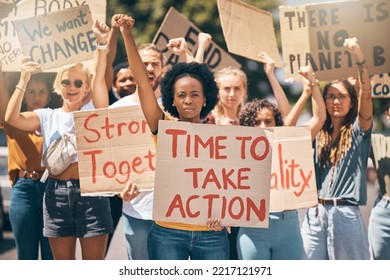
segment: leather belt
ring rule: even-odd
[[[325,206],[325,205],[342,206],[357,206],[357,205],[343,199],[327,199],[319,198],[318,201],[321,204]]]
[[[31,171],[19,170],[17,173],[18,177],[21,178],[29,179],[34,180],[39,180],[42,176],[44,172],[45,171]]]

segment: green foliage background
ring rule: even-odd
[[[190,20],[202,31],[211,34],[214,42],[227,51],[227,49],[220,22],[216,0],[182,0],[178,1],[172,0],[107,0],[107,23],[110,24],[111,17],[115,14],[126,14],[132,16],[136,22],[133,32],[138,45],[151,42],[158,30],[168,10],[172,6]],[[267,79],[263,71],[262,64],[233,54],[231,54],[243,67],[244,72],[248,75],[248,100],[256,97],[261,98],[272,98],[272,91]],[[245,0],[243,2],[261,9],[269,11],[273,13],[275,31],[280,52],[281,54],[281,47],[279,17],[279,13],[278,6],[284,4],[279,0]],[[289,100],[292,105],[296,102],[301,92],[302,86],[298,83],[291,84],[283,82],[283,71],[279,68],[276,73],[279,80],[287,95]],[[383,113],[388,99],[374,99],[375,124],[376,130],[385,130],[383,123]],[[122,40],[120,40],[115,64],[126,58]],[[310,113],[310,101],[306,106]]]

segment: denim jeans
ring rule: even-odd
[[[368,229],[368,234],[370,246],[371,255],[374,260],[390,260],[390,203],[381,199],[381,197],[378,197],[371,212]]]
[[[166,228],[153,223],[148,239],[148,251],[151,260],[186,260],[190,259],[195,260],[229,260],[229,243],[226,228],[219,232],[211,231],[190,231]]]
[[[147,220],[139,219],[129,216],[122,212],[123,220],[123,228],[127,244],[128,259],[133,260],[149,260],[149,256],[148,252],[147,245],[148,236],[152,226],[153,222],[152,220]]]
[[[303,243],[300,231],[300,224],[297,211],[295,210],[274,213],[270,213],[269,228],[256,228],[240,227],[237,243],[239,258],[245,260],[299,260],[304,258],[304,252]]]
[[[49,243],[47,238],[43,236],[43,197],[46,185],[37,180],[18,178],[12,188],[11,202],[9,215],[16,245],[18,259],[23,260],[37,260],[39,255],[39,246],[40,248],[41,259],[46,260],[51,260],[53,258]]]
[[[108,234],[113,232],[113,223],[111,215],[111,210],[108,197],[98,196],[81,196],[80,183],[78,179],[66,180],[59,180],[49,176],[43,200],[43,208],[44,226],[43,235],[49,237],[61,237],[74,236],[80,238],[94,237],[100,235]]]
[[[306,214],[301,230],[306,256],[307,259],[318,260],[368,260],[370,257],[367,233],[363,221],[360,211],[359,206],[340,206],[326,205],[318,204],[318,210],[315,208],[309,208]]]

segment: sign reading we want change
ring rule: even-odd
[[[285,74],[285,78],[292,78],[296,80],[300,80],[298,72],[300,66],[304,66],[310,63],[317,76],[321,80],[329,80],[357,75],[357,69],[352,55],[344,49],[343,44],[346,38],[356,37],[365,57],[370,74],[381,74],[390,72],[390,37],[388,36],[390,23],[390,6],[388,1],[376,0],[363,0],[359,1],[348,1],[307,5],[294,7],[284,6],[280,7],[280,20]]]
[[[41,65],[42,70],[54,69],[64,65],[93,59],[93,51],[97,48],[94,46],[96,39],[91,29],[93,24],[91,13],[88,5],[83,5],[78,7],[34,17],[23,20],[18,20],[14,22],[22,49],[22,53]]]
[[[178,56],[170,53],[168,48],[166,46],[170,39],[181,37],[184,37],[192,54],[195,56],[198,45],[198,35],[201,31],[193,23],[172,7],[171,7],[167,13],[153,41],[153,42],[157,47],[166,57],[165,65],[173,65],[180,61]],[[228,66],[235,66],[241,69],[241,65],[226,52],[211,40],[210,44],[204,53],[204,61],[210,68],[213,72]]]
[[[121,192],[128,181],[135,182],[140,190],[154,188],[155,157],[155,152],[154,145],[150,130],[145,120],[140,106],[128,106],[124,107],[75,112],[74,116],[77,140],[77,146],[81,191],[83,195],[109,194]]]
[[[206,226],[207,218],[220,218],[223,225],[255,227],[268,227],[269,210],[295,209],[317,205],[317,197],[309,128],[290,128],[264,129],[251,127],[210,125],[168,121],[160,121],[159,128],[153,213],[153,219],[159,221],[181,222]],[[279,200],[273,207],[274,199]]]
[[[41,59],[44,64],[43,58],[49,63],[58,58],[57,67],[77,61],[81,62],[85,59],[88,59],[86,65],[90,67],[93,62],[92,58],[94,49],[94,41],[96,40],[91,31],[92,24],[92,20],[97,19],[105,22],[106,16],[106,0],[98,1],[86,0],[82,1],[74,0],[26,0],[18,3],[15,10],[6,18],[1,20],[0,25],[0,61],[3,71],[20,71],[20,67],[23,55],[27,55],[36,60]],[[90,13],[82,8],[73,14],[57,14],[51,23],[39,16],[87,5],[90,7]],[[24,31],[30,34],[18,34],[17,29],[20,25],[24,25]],[[18,35],[24,36],[19,43]],[[53,67],[47,64],[45,64],[46,69]],[[32,48],[35,44],[40,47]],[[61,33],[59,27],[63,30]],[[64,42],[69,39],[68,43]]]

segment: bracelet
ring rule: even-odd
[[[103,43],[98,43],[96,44],[96,48],[99,50],[104,50],[108,49],[108,43],[107,41]]]
[[[17,85],[14,87],[19,90],[23,93],[25,92],[25,89],[22,88]]]
[[[107,50],[108,48],[107,44],[103,45],[100,44],[96,45],[96,48],[99,50]]]
[[[319,86],[319,80],[317,79],[316,78],[314,82],[310,82],[309,86],[310,88],[314,88],[316,85]]]
[[[364,60],[360,62],[356,62],[356,65],[361,66],[365,64],[365,60]]]

